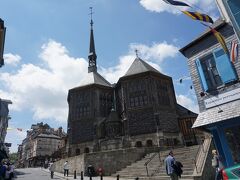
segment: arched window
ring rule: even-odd
[[[135,145],[137,147],[142,147],[142,142],[141,141],[137,141]]]
[[[87,146],[84,150],[84,153],[89,153],[89,148]]]
[[[153,144],[152,140],[147,140],[146,143],[147,148],[148,147],[152,147],[153,145]]]
[[[80,155],[80,149],[76,149],[76,155]]]

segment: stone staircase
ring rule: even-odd
[[[158,153],[150,153],[140,160],[115,173],[111,176],[115,176],[120,175],[120,177],[124,178],[133,179],[137,177],[139,177],[139,179],[158,180],[169,180],[169,176],[166,175],[166,172],[164,162],[165,157],[167,156],[170,150],[165,150],[167,151],[161,151]],[[193,175],[195,167],[195,160],[200,146],[196,144],[196,146],[177,148],[178,149],[173,149],[174,156],[176,160],[176,161],[180,161],[183,165],[183,171],[182,178],[180,179],[187,180],[193,180]],[[146,167],[146,162],[148,162],[147,166]]]

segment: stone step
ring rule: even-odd
[[[137,171],[131,172],[133,171],[126,171],[128,170],[124,171],[118,172],[115,174],[123,175],[127,175],[131,174],[132,175],[143,176],[147,174],[146,170],[144,171]],[[166,170],[161,170],[159,171],[155,169],[154,170],[150,171],[152,170],[148,170],[149,175],[150,174],[159,175],[164,175],[166,174]],[[183,175],[191,175],[193,174],[193,170],[183,170]]]
[[[164,160],[167,157],[170,150],[165,150],[167,151],[161,151],[160,154],[160,162],[159,159],[159,155],[155,153],[151,153],[147,154],[144,158],[130,165],[129,165],[125,168],[113,174],[114,177],[115,176],[119,173],[120,177],[131,178],[135,179],[134,178],[138,177],[141,179],[146,179],[150,180],[148,176],[147,178],[147,173],[145,163],[151,159],[150,163],[148,163],[148,170],[149,174],[154,174],[154,177],[151,177],[152,180],[163,179],[161,180],[167,179],[169,180],[169,176],[166,175]],[[176,160],[181,162],[183,165],[183,178],[188,179],[188,180],[193,179],[192,177],[195,165],[194,162],[195,157],[199,148],[199,146],[195,146],[191,147],[182,147],[177,149],[173,149],[174,156]]]
[[[139,177],[139,180],[169,180],[170,178],[170,177],[166,175],[161,175],[163,176],[155,176],[151,177],[145,176]],[[189,175],[182,175],[180,179],[183,180],[193,180],[193,176]],[[134,179],[139,176],[121,176],[121,174],[119,179],[123,178],[130,179]],[[115,177],[114,175],[113,177]]]

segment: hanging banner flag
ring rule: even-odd
[[[172,5],[181,6],[188,6],[191,7],[187,4],[179,1],[172,0],[162,0],[165,2]]]
[[[184,14],[192,18],[192,19],[201,21],[211,23],[213,24],[214,23],[211,17],[205,14],[202,14],[197,12],[183,11],[182,11]]]
[[[225,41],[223,36],[220,34],[222,33],[220,33],[214,29],[210,27],[209,27],[213,33],[215,37],[216,37],[218,41],[221,45],[225,53],[229,55],[229,52]]]
[[[230,57],[232,62],[235,63],[233,62],[237,61],[238,55],[238,45],[236,41],[232,41],[231,46],[231,50]]]
[[[210,28],[211,31],[214,35],[222,47],[225,53],[229,55],[229,52],[224,38],[221,33],[217,31],[213,28],[208,25],[207,25],[203,23],[200,23],[203,25],[209,28]]]

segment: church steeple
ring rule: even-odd
[[[88,70],[89,74],[91,72],[97,72],[97,68],[96,63],[97,56],[95,50],[94,36],[93,31],[93,23],[92,16],[93,12],[92,11],[92,7],[90,7],[91,22],[90,23],[91,27],[90,34],[90,40],[89,55],[88,54],[89,64]]]

